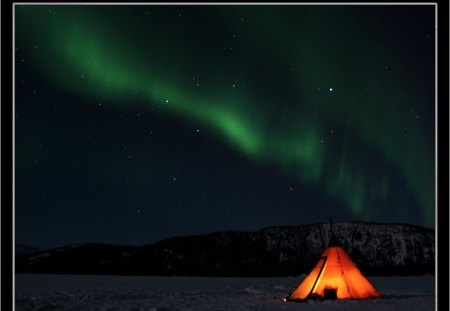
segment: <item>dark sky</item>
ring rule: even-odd
[[[435,185],[435,7],[431,5],[305,6],[234,5],[41,6],[15,5],[15,191],[16,242],[47,248],[73,243],[93,242],[140,245],[177,235],[195,234],[226,230],[253,230],[276,225],[297,225],[327,221],[330,215],[337,221],[366,221],[410,223],[434,228]]]

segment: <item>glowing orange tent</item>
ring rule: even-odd
[[[338,299],[360,299],[377,298],[382,296],[362,274],[352,261],[347,253],[337,243],[333,233],[329,246],[323,253],[319,261],[310,273],[303,281],[285,300],[292,301],[301,301],[309,298]]]

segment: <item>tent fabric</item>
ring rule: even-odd
[[[360,299],[377,298],[381,296],[380,294],[367,279],[362,274],[352,261],[348,254],[340,246],[333,246],[327,248],[323,253],[320,259],[314,268],[298,287],[285,299],[290,300],[304,300],[310,298],[326,298],[330,292],[335,291],[335,297],[339,299]]]

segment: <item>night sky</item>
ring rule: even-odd
[[[270,226],[327,222],[330,215],[336,221],[367,221],[408,223],[434,228],[435,196],[435,7],[431,5],[374,6],[238,5],[33,6],[15,5],[15,242],[46,248],[75,243],[94,242],[134,245],[148,244],[167,237],[230,230],[255,230]]]

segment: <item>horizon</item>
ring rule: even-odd
[[[207,232],[194,234],[182,235],[178,235],[166,237],[161,239],[146,243],[142,244],[116,244],[108,242],[93,241],[89,241],[73,243],[67,243],[56,246],[46,247],[41,247],[37,245],[32,245],[28,243],[15,243],[15,247],[19,246],[23,246],[28,247],[37,248],[41,251],[46,251],[76,245],[82,246],[83,245],[100,245],[123,246],[127,246],[138,247],[151,245],[160,242],[171,239],[202,236],[213,234],[225,233],[238,232],[245,232],[252,233],[272,228],[293,227],[313,226],[318,225],[329,225],[329,223],[320,223],[312,223],[297,225],[277,225],[261,228],[254,230],[228,230]],[[333,222],[333,224],[355,224],[384,225],[397,225],[415,227],[435,231],[437,229],[414,224],[402,223],[374,222],[368,221],[340,221],[338,222]]]

